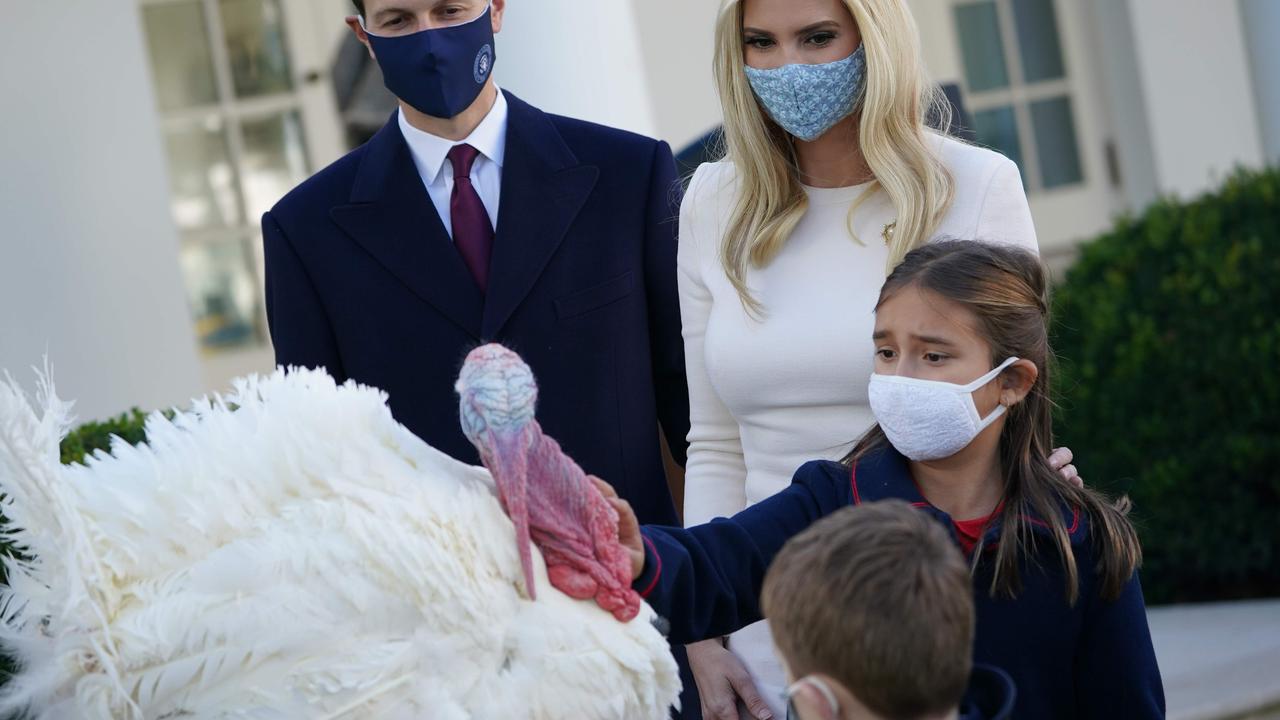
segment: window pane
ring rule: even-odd
[[[1008,85],[1008,77],[995,2],[988,1],[957,6],[955,10],[956,20],[968,89],[973,92],[1002,88]]]
[[[261,335],[258,329],[259,295],[256,278],[243,242],[238,238],[229,237],[224,240],[187,242],[182,247],[181,260],[198,339],[207,351],[259,344]]]
[[[251,219],[255,220],[268,210],[285,194],[309,175],[300,118],[296,110],[284,114],[243,122],[244,149],[243,180],[245,191],[245,204]]]
[[[1017,164],[1025,182],[1026,176],[1022,161],[1016,117],[1013,108],[1008,105],[984,111],[974,112],[973,117],[974,130],[977,143],[1001,153]]]
[[[188,1],[143,6],[143,18],[158,103],[162,110],[171,110],[216,103],[217,94],[206,24],[199,0]]]
[[[249,97],[289,91],[293,86],[283,26],[283,15],[279,0],[220,0],[220,8],[236,97]]]
[[[1044,188],[1050,188],[1077,183],[1083,180],[1070,99],[1067,96],[1030,103],[1030,109]]]
[[[241,218],[237,199],[237,189],[224,125],[220,119],[212,117],[203,124],[171,131],[165,135],[171,187],[171,207],[177,225],[184,230],[231,226],[240,222]]]
[[[1064,77],[1064,66],[1053,0],[1013,0],[1014,15],[1025,81],[1034,82]]]

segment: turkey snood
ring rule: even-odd
[[[622,622],[636,617],[641,599],[630,587],[630,558],[618,541],[618,516],[582,469],[549,437],[544,435],[534,416],[538,390],[531,370],[516,353],[494,343],[479,348],[468,355],[457,383],[462,428],[495,480],[502,506],[514,524],[527,593],[531,599],[536,599],[529,543],[531,539],[542,552],[551,584],[575,599],[593,599]]]

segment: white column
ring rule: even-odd
[[[629,0],[638,23],[649,89],[657,124],[657,136],[669,142],[677,153],[722,123],[722,112],[713,76],[714,31],[720,5],[719,0]]]
[[[314,169],[323,168],[343,155],[348,148],[332,85],[331,67],[341,40],[350,32],[343,21],[346,16],[356,14],[350,0],[283,0],[288,25],[286,39],[305,122],[307,151]]]
[[[179,266],[177,233],[169,213],[165,164],[136,0],[63,0],[21,4],[21,11],[0,24],[0,96],[4,103],[4,128],[0,138],[0,369],[8,369],[29,388],[33,377],[28,368],[48,353],[61,396],[75,401],[81,419],[101,418],[136,405],[150,410],[186,401],[201,391],[200,368]]]
[[[1110,118],[1108,126],[1116,157],[1125,203],[1130,211],[1141,211],[1160,194],[1150,129],[1153,119],[1147,111],[1139,66],[1134,44],[1135,29],[1127,0],[1093,0],[1087,7],[1091,28],[1091,47],[1096,56],[1096,82],[1101,89]]]
[[[652,136],[657,132],[638,29],[629,0],[509,0],[502,31],[497,38],[495,76],[499,85],[546,112],[574,117]]]
[[[1275,0],[1242,0],[1242,15],[1252,67],[1252,78],[1265,154],[1268,161],[1273,164],[1280,164],[1280,3]]]
[[[1256,167],[1262,163],[1263,155],[1239,5],[1234,2],[1207,2],[1203,0],[1130,0],[1132,27],[1160,191],[1190,197],[1216,186],[1238,165]]]

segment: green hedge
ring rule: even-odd
[[[1058,430],[1061,443],[1072,447],[1088,483],[1131,496],[1146,555],[1143,579],[1149,602],[1168,602],[1280,595],[1280,343],[1280,170],[1236,173],[1219,191],[1188,203],[1161,201],[1137,218],[1123,220],[1109,233],[1086,246],[1078,263],[1068,273],[1055,298],[1054,347],[1060,357]]]
[[[131,444],[136,445],[146,440],[145,425],[146,414],[139,409],[135,408],[130,411],[107,421],[87,423],[75,429],[60,443],[61,461],[65,464],[79,463],[98,450],[109,451],[112,437],[116,435]]]

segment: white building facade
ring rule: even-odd
[[[272,367],[262,305],[262,269],[258,217],[291,187],[350,149],[330,78],[350,7],[346,0],[66,0],[26,4],[16,20],[0,25],[0,95],[5,107],[0,159],[0,366],[22,374],[48,352],[64,395],[79,398],[82,418],[104,417],[135,405],[159,408],[226,385],[233,376]],[[920,26],[927,64],[938,82],[957,84],[978,140],[1016,159],[1023,171],[1044,253],[1057,266],[1069,261],[1078,242],[1106,229],[1118,213],[1138,211],[1158,195],[1194,196],[1216,185],[1236,167],[1280,162],[1280,6],[1274,0],[909,0]],[[500,85],[547,110],[664,138],[678,151],[720,123],[710,66],[717,0],[510,0],[495,71]],[[48,48],[50,28],[57,29],[57,53]]]

